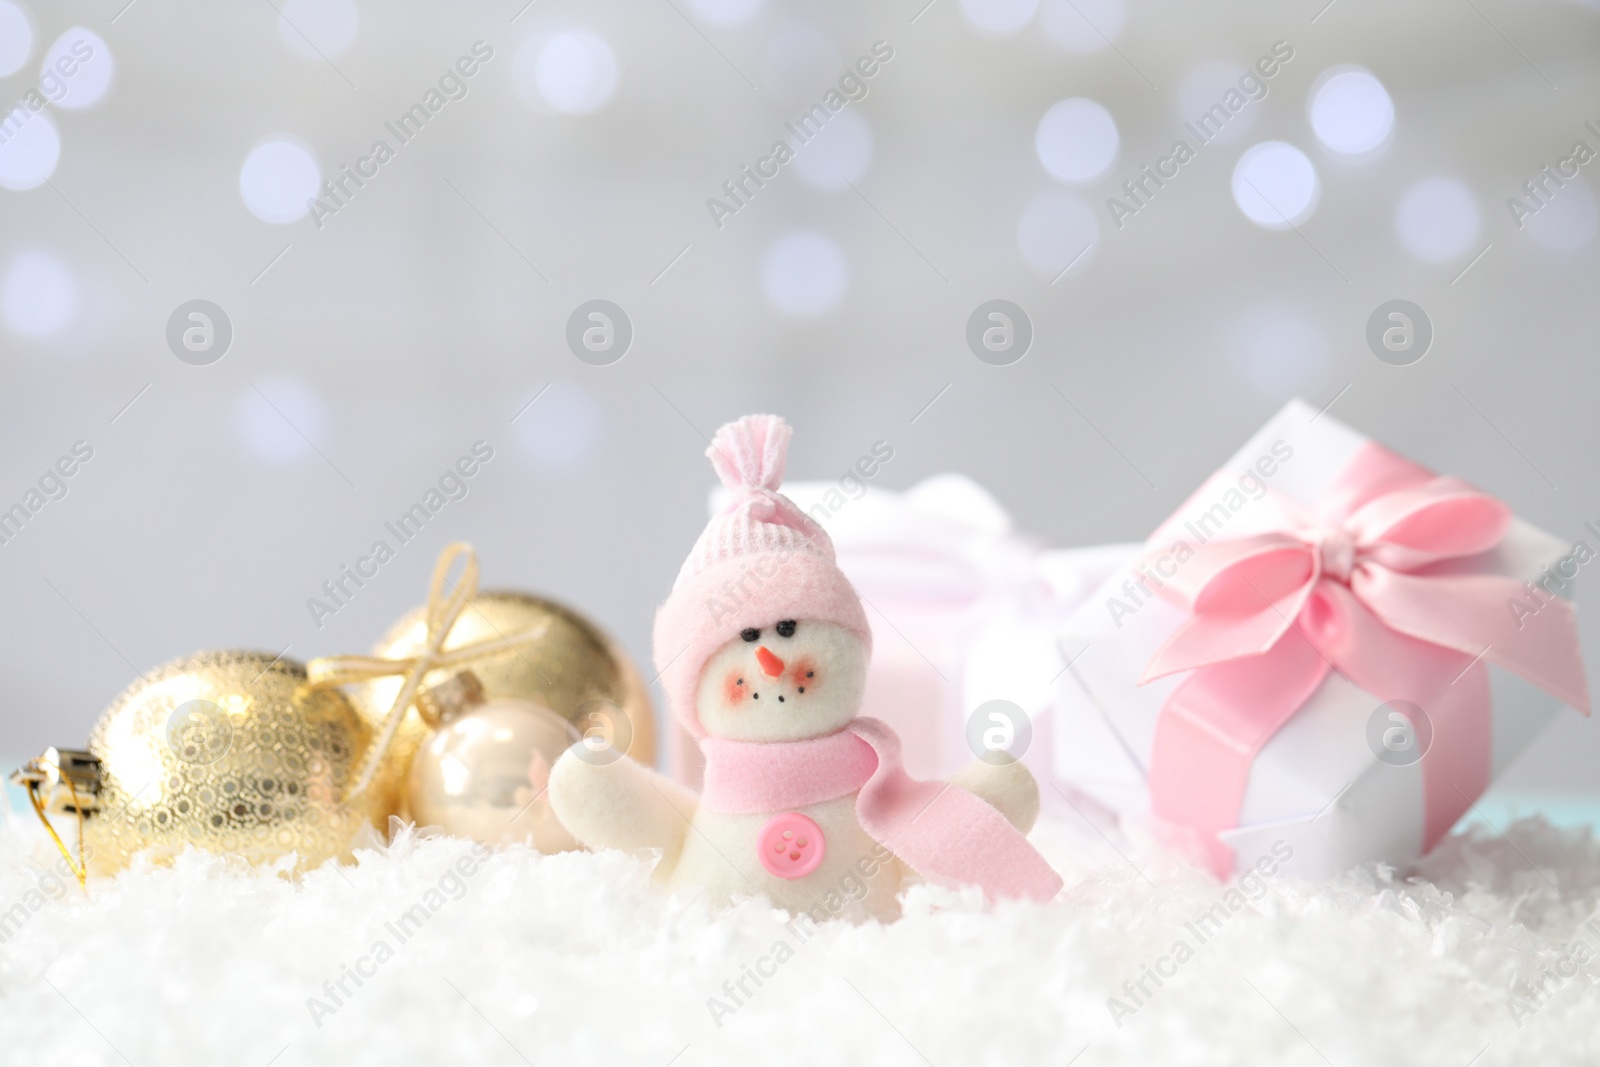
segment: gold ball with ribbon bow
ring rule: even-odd
[[[436,563],[427,603],[399,618],[369,656],[335,656],[311,661],[308,668],[314,686],[350,686],[351,697],[377,737],[356,786],[400,795],[403,813],[415,815],[405,800],[412,762],[439,724],[418,710],[419,698],[426,708],[428,691],[447,684],[461,671],[471,671],[487,701],[522,701],[545,708],[572,725],[578,736],[595,736],[649,766],[655,759],[655,731],[648,689],[627,655],[600,628],[570,608],[526,593],[478,590],[478,560],[472,546],[458,542],[445,547]],[[449,574],[460,559],[461,576],[453,581]],[[447,826],[483,839],[479,831]],[[469,793],[473,784],[462,782],[460,788]],[[559,751],[544,754],[553,762]]]
[[[161,861],[190,845],[260,864],[296,852],[301,870],[347,854],[363,826],[383,827],[397,805],[394,790],[373,790],[347,803],[347,793],[373,732],[342,692],[312,690],[299,663],[261,652],[213,651],[170,662],[141,677],[117,697],[93,729],[87,751],[51,750],[17,773],[37,811],[76,815],[80,821],[79,861],[90,875],[107,876],[127,866],[133,854],[149,849]]]

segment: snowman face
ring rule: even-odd
[[[857,715],[865,685],[868,656],[862,640],[851,631],[835,623],[809,620],[785,620],[759,630],[748,629],[734,636],[710,658],[701,674],[695,705],[700,722],[710,736],[734,740],[759,741],[794,741],[824,736],[837,731]]]

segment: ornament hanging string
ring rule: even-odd
[[[360,795],[370,786],[427,674],[434,670],[464,665],[542,638],[548,628],[547,622],[447,650],[442,649],[457,620],[477,595],[479,566],[475,551],[469,543],[455,541],[444,548],[434,566],[426,612],[426,630],[422,649],[414,656],[392,658],[360,655],[339,655],[314,659],[306,665],[312,688],[329,688],[401,675],[405,679],[386,717],[380,734],[371,747],[347,799]],[[458,557],[465,559],[459,579],[452,582],[448,576]]]
[[[83,829],[84,817],[81,802],[72,779],[61,772],[58,765],[42,758],[30,761],[13,779],[24,786],[32,808],[82,888],[86,889],[86,862],[84,858]],[[50,772],[59,777],[68,786],[77,820],[78,834],[77,838],[78,854],[76,861],[47,816],[44,803],[39,794],[46,777]]]

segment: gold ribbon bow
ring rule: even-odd
[[[326,689],[393,676],[404,676],[404,681],[385,719],[382,732],[368,752],[357,780],[346,799],[358,796],[369,787],[424,679],[433,670],[466,664],[541,638],[548,627],[546,622],[444,651],[443,646],[456,622],[478,592],[478,559],[470,543],[454,542],[445,547],[438,558],[431,581],[426,613],[426,633],[422,650],[414,656],[392,658],[358,655],[338,655],[314,659],[306,666],[312,688]],[[448,575],[458,557],[465,557],[460,579],[452,582]]]

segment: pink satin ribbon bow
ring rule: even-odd
[[[1262,748],[1334,671],[1383,702],[1405,700],[1425,710],[1433,738],[1422,759],[1424,787],[1424,850],[1431,847],[1486,788],[1492,768],[1488,663],[1498,664],[1588,715],[1589,699],[1578,643],[1575,612],[1568,601],[1540,591],[1541,604],[1531,599],[1522,581],[1457,563],[1497,547],[1513,519],[1508,506],[1457,479],[1437,476],[1373,443],[1364,445],[1330,490],[1307,511],[1286,515],[1285,530],[1202,544],[1161,590],[1190,613],[1150,659],[1141,682],[1192,670],[1168,699],[1157,722],[1150,774],[1152,809],[1157,818],[1197,830],[1209,864],[1222,877],[1234,868],[1232,852],[1216,834],[1237,826],[1251,767]],[[1538,609],[1517,617],[1508,606],[1514,600]]]

